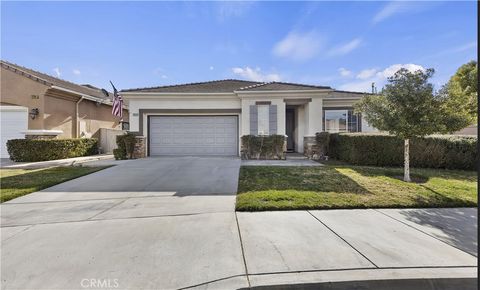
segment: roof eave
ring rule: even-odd
[[[200,93],[194,92],[137,92],[121,91],[119,92],[122,96],[127,97],[131,97],[140,96],[138,97],[147,96],[162,96],[160,97],[166,96],[164,97],[173,96],[235,96],[235,93],[231,92],[204,92]]]
[[[237,90],[233,92],[236,94],[252,94],[250,95],[257,94],[278,94],[299,93],[306,93],[304,94],[311,93],[321,93],[330,92],[334,91],[334,90],[330,88],[326,89],[320,89],[300,90],[257,90],[259,91],[251,90],[246,91],[242,90]]]
[[[100,99],[100,98],[85,94],[72,90],[61,87],[54,85],[53,86],[52,84],[51,89],[54,89],[69,93],[77,95],[85,99],[108,105],[111,105],[111,103],[109,100],[105,99]]]

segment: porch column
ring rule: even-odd
[[[311,159],[319,159],[320,156],[316,145],[315,134],[322,131],[323,113],[323,98],[312,98],[312,101],[305,105],[305,124],[303,148],[303,154]]]
[[[317,133],[322,131],[323,119],[323,98],[312,98],[312,101],[305,105],[305,136],[313,137]]]

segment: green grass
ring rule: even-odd
[[[437,169],[412,169],[411,174],[416,183],[408,183],[401,180],[403,173],[403,168],[388,168],[346,165],[333,163],[322,167],[291,167],[249,166],[241,167],[240,173],[236,209],[241,211],[284,210],[307,209],[352,208],[386,208],[409,207],[468,207],[477,206],[477,173],[472,171],[460,171]]]
[[[66,181],[85,175],[107,168],[107,167],[76,167],[56,167],[40,169],[0,169],[0,202],[4,202],[33,192],[41,190]]]

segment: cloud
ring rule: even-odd
[[[357,48],[361,45],[362,41],[362,39],[360,38],[355,38],[349,42],[335,47],[330,50],[328,54],[331,56],[344,55],[349,53]]]
[[[368,69],[362,70],[357,76],[361,81],[348,82],[340,86],[339,89],[342,90],[364,92],[370,92],[372,83],[375,83],[375,85],[378,89],[378,92],[384,86],[387,81],[387,78],[393,76],[399,69],[404,68],[412,72],[419,70],[425,71],[425,68],[423,66],[416,64],[410,63],[408,64],[394,64],[387,67],[382,70]]]
[[[423,11],[432,6],[438,5],[439,4],[432,1],[419,2],[409,1],[392,1],[385,5],[372,19],[372,24],[377,24],[395,15],[408,12],[419,12]]]
[[[316,33],[312,31],[306,33],[290,32],[287,36],[277,43],[275,45],[273,49],[273,54],[279,57],[288,58],[294,60],[300,61],[304,61],[312,58],[317,55],[322,46],[322,42],[321,37]]]
[[[380,22],[396,14],[403,12],[407,9],[406,3],[397,1],[394,1],[387,4],[373,17],[372,22],[375,24]]]
[[[437,57],[441,56],[446,55],[463,52],[466,51],[473,49],[476,50],[477,46],[477,42],[475,41],[473,41],[462,45],[446,49],[439,52],[435,54],[430,55],[429,57]]]
[[[363,70],[359,73],[358,73],[356,77],[359,79],[367,79],[373,76],[377,71],[376,69],[367,69]]]
[[[209,70],[214,70],[214,68],[215,67],[211,66],[210,65]]]
[[[81,71],[77,69],[73,69],[72,72],[73,74],[77,76],[81,75]]]
[[[54,67],[56,68],[53,68],[53,70],[58,78],[59,76],[60,78],[61,74],[60,69],[58,67]]]
[[[425,60],[438,58],[444,56],[448,56],[452,54],[460,53],[465,52],[470,50],[475,51],[476,51],[477,47],[477,43],[476,41],[472,41],[472,42],[467,43],[458,46],[445,49],[438,52],[429,54],[424,57],[420,58],[421,61],[425,61]]]
[[[250,9],[254,3],[255,2],[245,1],[220,1],[215,3],[218,5],[216,6],[217,18],[221,21],[234,17],[240,17],[246,14]]]
[[[243,68],[240,67],[236,67],[232,68],[232,72],[236,75],[251,81],[267,82],[276,81],[280,81],[281,79],[280,75],[278,74],[273,73],[269,74],[264,74],[262,73],[260,68],[256,67],[258,68],[253,69],[247,66]]]
[[[339,68],[338,70],[341,76],[343,77],[347,77],[351,75],[352,73],[351,71],[342,67],[343,68]]]
[[[472,42],[459,46],[454,48],[449,51],[450,52],[456,53],[466,51],[473,48],[477,49],[477,43],[476,41],[472,41]]]
[[[411,64],[395,64],[388,67],[382,71],[377,73],[376,76],[386,78],[393,76],[399,69],[404,68],[412,72],[419,70],[425,71],[424,67],[420,65],[409,63]]]
[[[163,79],[167,79],[168,77],[166,73],[165,74],[165,69],[161,68],[162,67],[158,67],[153,70],[153,74],[158,76]]]

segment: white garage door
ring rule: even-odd
[[[0,158],[9,158],[6,144],[8,140],[13,139],[22,139],[25,137],[23,132],[25,132],[28,128],[28,108],[19,106],[0,106],[0,121],[1,149]]]
[[[238,146],[238,127],[237,116],[151,116],[149,119],[149,147],[151,156],[158,155],[206,155],[227,156],[238,155],[237,144]]]

